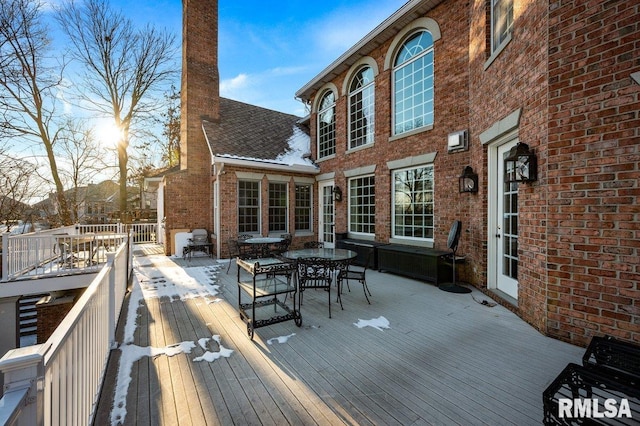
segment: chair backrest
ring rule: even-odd
[[[363,273],[369,268],[373,259],[374,253],[374,249],[372,248],[367,250],[366,260],[364,266]]]
[[[332,266],[330,261],[324,258],[313,257],[299,258],[297,262],[299,284],[304,287],[306,286],[321,287],[330,285],[332,271],[331,266]]]
[[[194,229],[192,232],[192,241],[194,242],[201,243],[208,242],[208,233],[206,229]]]
[[[228,244],[229,256],[231,258],[239,256],[240,252],[239,249],[239,245],[237,240],[233,238],[229,238],[228,240]]]
[[[244,240],[249,239],[254,237],[253,235],[247,234],[240,234],[237,239],[241,241]]]
[[[456,219],[453,223],[448,236],[448,240],[447,244],[449,248],[455,253],[457,249],[461,232],[462,222]]]
[[[311,241],[303,243],[304,248],[322,248],[324,247],[324,243],[319,241]]]

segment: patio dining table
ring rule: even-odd
[[[332,262],[334,267],[338,267],[353,260],[357,256],[357,252],[348,249],[326,248],[314,248],[310,249],[303,249],[286,251],[282,255],[283,257],[294,261],[301,258],[321,258]]]
[[[278,237],[254,237],[246,239],[237,241],[243,251],[250,257],[262,257],[266,256],[269,252],[269,248],[274,245],[282,242],[284,238]],[[245,250],[242,249],[244,246]]]

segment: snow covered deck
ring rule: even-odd
[[[96,417],[98,424],[119,424],[187,425],[250,424],[497,424],[540,425],[543,418],[542,392],[568,362],[579,362],[584,349],[546,337],[475,289],[471,294],[447,293],[432,285],[370,270],[367,275],[372,297],[368,306],[359,283],[351,283],[351,291],[343,294],[344,311],[334,304],[332,320],[327,317],[326,292],[306,291],[302,308],[302,328],[289,321],[258,329],[253,342],[247,336],[246,326],[238,316],[235,266],[226,275],[226,264],[197,254],[191,261],[163,256],[158,246],[146,245],[134,254],[134,289],[124,307],[117,336],[120,347],[112,352]]]

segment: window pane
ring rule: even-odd
[[[356,178],[349,180],[349,213],[350,211],[349,230],[352,232],[375,234],[375,180],[374,176],[368,176],[366,177]]]
[[[492,8],[491,12],[492,18],[492,52],[496,50],[511,32],[513,24],[513,0],[492,0]]]
[[[259,233],[259,216],[260,218],[259,204],[260,184],[256,181],[238,181],[238,233]]]
[[[369,67],[365,67],[355,75],[351,85],[349,99],[349,123],[350,127],[349,140],[349,148],[351,149],[363,145],[373,143],[374,139],[374,129],[375,107],[374,102],[375,94],[373,80],[373,70]]]
[[[321,106],[318,115],[318,158],[321,158],[335,154],[335,98],[333,92],[327,92],[321,102]]]
[[[268,228],[270,232],[287,232],[287,213],[288,199],[287,194],[288,192],[286,183],[269,183],[269,214],[268,212],[269,221]]]
[[[393,231],[395,237],[405,237],[427,239],[433,239],[433,166],[426,166],[410,169],[393,171],[394,187],[394,226]]]
[[[432,38],[429,32],[423,31],[410,38],[403,46],[396,59],[396,67],[394,71],[394,90],[395,94],[394,125],[395,135],[433,124],[433,53]]]
[[[296,185],[295,196],[295,212],[294,217],[296,231],[311,231],[311,225],[312,221],[311,216],[311,207],[312,203],[311,194],[311,185]]]

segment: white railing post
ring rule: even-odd
[[[109,317],[108,319],[109,323],[108,335],[109,341],[109,347],[113,348],[115,344],[115,335],[116,323],[118,319],[116,315],[116,291],[115,286],[118,284],[116,278],[117,277],[115,259],[116,253],[107,253],[107,267],[110,268],[108,273],[109,303],[109,307],[108,311]]]
[[[9,252],[8,248],[9,238],[10,233],[6,232],[2,234],[2,257],[1,262],[2,274],[1,281],[5,282],[8,281],[8,275],[9,271],[8,264],[8,258]]]
[[[46,344],[9,350],[0,360],[0,371],[4,373],[5,389],[4,401],[9,401],[13,399],[15,403],[13,407],[4,407],[7,411],[2,411],[2,418],[6,416],[7,424],[26,425],[44,425],[43,391],[44,371],[44,355]]]

